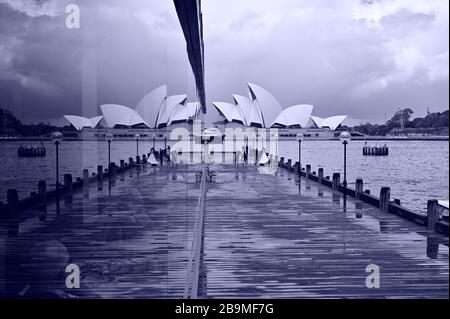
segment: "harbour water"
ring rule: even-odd
[[[380,187],[385,186],[391,187],[391,198],[398,198],[405,207],[418,211],[425,211],[427,199],[447,199],[449,191],[448,185],[449,179],[449,146],[447,141],[386,141],[389,148],[389,156],[363,156],[361,151],[365,141],[351,141],[347,148],[347,179],[351,188],[357,178],[362,178],[364,182],[364,189],[370,189],[373,194],[378,195]],[[44,142],[48,156],[40,158],[19,158],[16,151],[23,142],[0,142],[0,160],[2,164],[0,170],[0,201],[6,201],[6,190],[10,188],[18,189],[20,198],[27,197],[32,191],[36,191],[38,180],[46,180],[49,185],[55,184],[55,146],[50,142]],[[98,164],[107,167],[108,156],[107,145],[106,141],[64,141],[60,146],[60,182],[62,182],[64,174],[70,173],[75,177],[81,177],[83,168],[88,168],[91,173],[96,171]],[[302,165],[311,164],[314,172],[320,167],[324,167],[325,175],[331,175],[334,171],[343,174],[343,145],[338,141],[303,141],[302,146]],[[126,160],[130,157],[136,157],[136,141],[114,141],[111,145],[111,161],[118,163],[120,159]],[[298,143],[294,141],[280,141],[278,144],[280,156],[297,161],[298,157]],[[153,145],[153,141],[139,141],[139,154],[147,153]],[[156,150],[164,147],[164,142],[156,141]]]

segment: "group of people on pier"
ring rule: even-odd
[[[157,161],[162,165],[165,163],[170,164],[168,163],[172,163],[171,158],[171,154],[170,150],[171,150],[170,146],[168,146],[164,149],[159,149],[159,151],[156,151],[156,150],[153,146],[150,150],[150,158],[153,156],[156,161]]]
[[[250,148],[248,144],[244,146],[243,146],[241,150],[237,150],[236,153],[236,164],[248,165],[249,163],[253,163],[256,165],[263,154],[265,154],[265,150],[264,147],[260,150],[257,148],[251,147]]]

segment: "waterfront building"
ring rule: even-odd
[[[134,109],[123,105],[113,104],[105,104],[100,106],[103,115],[89,119],[80,116],[66,115],[65,117],[79,133],[74,138],[89,139],[103,138],[107,131],[113,130],[115,137],[128,139],[133,137],[137,130],[143,136],[153,136],[169,138],[171,132],[174,128],[181,127],[188,129],[192,133],[192,124],[194,120],[199,118],[201,111],[201,102],[187,102],[187,95],[183,94],[167,96],[167,85],[162,85],[144,96]],[[314,105],[306,104],[299,104],[284,108],[272,94],[265,89],[253,83],[248,83],[248,97],[235,94],[231,95],[233,103],[225,102],[212,102],[220,117],[213,125],[224,132],[226,128],[240,128],[245,129],[250,127],[262,129],[278,128],[280,139],[294,139],[299,132],[303,133],[306,138],[332,139],[337,137],[340,132],[335,132],[346,118],[346,114],[324,118],[311,115],[314,109]]]

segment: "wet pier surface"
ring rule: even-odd
[[[207,184],[198,296],[205,298],[234,297],[328,298],[355,297],[400,298],[448,298],[448,237],[433,233],[427,233],[427,229],[394,215],[379,212],[376,208],[342,195],[312,181],[298,178],[284,170],[265,167],[224,165],[209,165],[216,173],[216,180]],[[49,297],[182,298],[185,287],[200,185],[196,180],[197,165],[174,167],[159,167],[128,171],[100,184],[92,183],[88,191],[81,191],[62,199],[58,215],[54,204],[47,207],[47,215],[30,208],[27,218],[19,223],[18,233],[10,230],[15,221],[2,222],[0,240],[1,290],[9,297]],[[77,264],[81,272],[81,289],[66,289],[64,268],[69,263]],[[378,265],[380,272],[380,288],[366,288],[367,265]]]

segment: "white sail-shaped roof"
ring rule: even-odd
[[[188,105],[187,106],[188,120],[193,119],[197,117],[201,109],[201,105],[200,102],[190,102],[186,104]]]
[[[234,104],[222,102],[213,102],[213,104],[220,114],[226,118],[228,122],[234,122],[232,121],[239,122],[243,124],[245,124],[246,123],[245,118],[239,106]]]
[[[233,115],[234,105],[230,103],[222,102],[212,102],[213,106],[216,108],[220,115],[221,115],[226,118],[227,121],[231,122],[233,118]]]
[[[233,115],[232,116],[234,121],[236,121],[240,122],[245,125],[247,125],[246,122],[245,117],[240,106],[237,104],[235,104],[234,107],[233,111]]]
[[[101,109],[106,122],[108,127],[112,128],[117,125],[126,126],[128,127],[145,124],[143,125],[149,126],[140,115],[132,109],[122,105],[114,104],[104,104],[106,105],[101,105]]]
[[[184,104],[186,101],[187,96],[185,95],[173,95],[175,96],[170,96],[165,99],[161,108],[158,114],[157,125],[157,127],[167,125],[174,110],[179,104]]]
[[[277,117],[274,121],[271,126],[276,124],[287,127],[292,126],[298,125],[303,128],[306,128],[311,115],[313,109],[313,105],[305,104],[301,104],[299,105],[295,105],[287,108],[282,111]]]
[[[81,130],[85,127],[93,128],[97,127],[97,126],[103,118],[103,116],[98,116],[91,118],[87,118],[79,116],[69,115],[64,115],[64,118],[77,130]]]
[[[319,128],[323,127],[322,126],[322,123],[324,119],[316,116],[311,116],[311,118],[315,125]]]
[[[348,117],[345,115],[336,115],[338,116],[334,116],[326,118],[322,118],[315,116],[311,116],[311,118],[316,125],[320,128],[331,128],[329,129],[334,130]]]
[[[89,119],[91,126],[91,128],[96,128],[103,118],[103,116],[97,116]]]
[[[190,103],[176,105],[173,111],[167,124],[167,125],[171,125],[173,123],[178,122],[189,121],[190,119],[194,119],[198,114],[200,110],[200,103],[198,102],[188,102]]]
[[[135,110],[144,120],[151,128],[155,128],[157,124],[157,120],[158,114],[164,102],[167,95],[167,85],[162,85],[152,91],[142,98],[140,102],[136,106]]]
[[[263,120],[264,127],[269,127],[270,124],[274,122],[277,117],[283,110],[280,104],[268,91],[261,87],[257,85],[252,83],[247,83],[250,91],[250,95],[255,104],[258,106],[261,113],[261,117]]]
[[[234,94],[233,97],[235,102],[239,107],[245,120],[245,124],[249,126],[255,125],[259,126],[263,126],[263,122],[257,105],[250,99],[246,97],[239,95]]]

